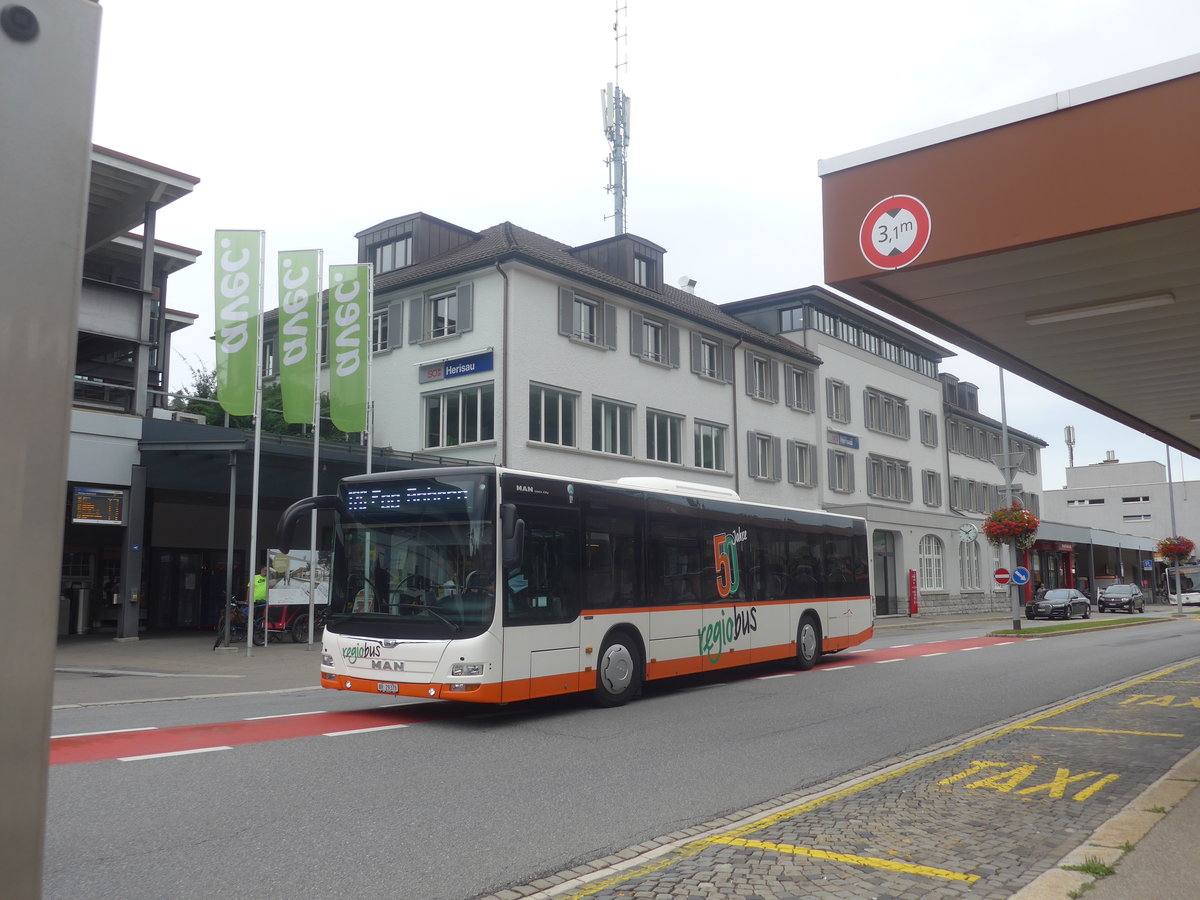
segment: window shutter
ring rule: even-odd
[[[466,283],[458,286],[457,291],[457,330],[459,334],[473,330],[473,283]]]
[[[799,470],[797,455],[797,442],[790,439],[787,443],[787,461],[788,465],[787,476],[789,483],[798,484],[801,480]]]
[[[668,325],[668,332],[667,351],[669,355],[668,362],[672,367],[677,368],[680,366],[680,332],[678,327],[673,325]]]
[[[630,314],[630,337],[629,342],[631,355],[641,357],[643,354],[643,315],[631,309]]]
[[[603,345],[610,349],[616,349],[616,309],[615,305],[608,303],[603,303]]]
[[[574,297],[574,290],[560,286],[559,293],[558,330],[561,335],[570,336],[572,332],[572,328]]]
[[[409,344],[419,343],[424,339],[423,326],[423,316],[425,305],[425,297],[415,297],[410,300],[409,309]]]
[[[771,480],[777,482],[781,480],[781,472],[782,466],[781,453],[782,440],[778,437],[772,437],[771,441],[772,465]]]
[[[403,324],[403,301],[398,300],[390,304],[388,316],[388,348],[396,348],[402,346]]]
[[[701,339],[699,333],[691,331],[690,335],[691,371],[698,374],[701,370],[700,362],[701,358]]]
[[[846,454],[847,489],[850,493],[855,490],[854,465],[854,457],[850,454]]]
[[[747,463],[748,473],[750,477],[757,477],[761,474],[758,470],[758,460],[756,434],[752,431],[747,433]]]
[[[829,417],[833,419],[836,408],[834,401],[834,382],[828,379],[825,381],[826,391],[826,412]]]
[[[734,379],[734,352],[732,346],[723,342],[721,343],[722,365],[722,378],[727,383],[733,383]]]
[[[743,352],[744,357],[745,371],[745,392],[749,395],[754,396],[757,391],[757,386],[754,382],[754,367],[753,365],[754,359],[753,355],[748,349]]]
[[[773,359],[769,361],[769,383],[767,387],[768,398],[773,402],[777,402],[779,397],[779,365],[777,360]]]
[[[841,488],[845,486],[835,484],[834,479],[834,474],[837,470],[836,459],[836,452],[832,449],[827,449],[827,461],[828,483],[831,488]]]
[[[789,365],[785,370],[784,388],[785,392],[785,402],[788,407],[797,407],[798,405],[795,389],[796,376],[793,374],[796,370]]]

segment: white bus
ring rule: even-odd
[[[279,523],[279,542],[286,553],[297,521],[317,509],[334,509],[329,609],[322,641],[320,684],[330,689],[498,704],[588,690],[602,706],[620,705],[638,694],[644,681],[789,658],[802,669],[811,668],[823,654],[854,646],[872,637],[874,616],[865,525],[861,518],[740,502],[733,491],[660,479],[625,479],[608,483],[529,473],[484,465],[382,473],[346,478],[335,495],[308,498],[291,505]]]

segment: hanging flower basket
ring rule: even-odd
[[[1160,539],[1156,546],[1156,552],[1161,556],[1167,559],[1174,565],[1178,565],[1189,559],[1195,551],[1195,542],[1183,536],[1172,536]]]
[[[1012,544],[1018,549],[1028,549],[1034,543],[1040,522],[1034,514],[1015,501],[1010,508],[1004,508],[993,511],[984,522],[982,528],[989,543],[998,546]]]

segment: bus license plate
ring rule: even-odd
[[[381,693],[394,694],[398,693],[398,684],[392,683],[377,683],[377,691]]]

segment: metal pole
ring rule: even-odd
[[[1002,453],[1004,461],[1004,486],[1005,508],[1010,508],[1012,504],[1012,470],[1010,464],[1010,453],[1007,424],[1004,373],[1003,367],[999,367],[999,381],[1001,408]],[[1019,594],[1020,588],[1014,581],[1009,583],[1012,624],[1013,631],[1021,629]],[[1011,568],[1015,571],[1019,562],[1016,545],[1014,541],[1011,550],[1013,562]]]
[[[237,451],[230,451],[229,458],[230,477],[228,523],[227,528],[227,569],[225,583],[225,611],[223,648],[229,648],[231,637],[231,617],[235,548],[236,495],[237,489]]]
[[[1168,487],[1171,521],[1171,537],[1177,536],[1177,527],[1173,491],[1173,481],[1171,465],[1170,447],[1167,445],[1167,463]],[[1182,616],[1182,601],[1181,578],[1178,562],[1175,567],[1177,606],[1177,613]]]
[[[318,346],[314,356],[313,426],[314,430],[311,490],[311,495],[316,496],[319,492],[319,457],[321,420],[320,411],[320,354]],[[316,580],[315,573],[317,561],[317,520],[315,510],[310,516],[309,608],[308,623],[308,650],[314,649],[315,591]],[[318,251],[317,274],[317,296],[315,322],[315,334],[319,336],[321,332],[322,305],[320,301],[323,270],[323,251]]]

